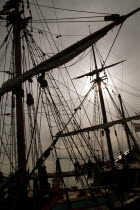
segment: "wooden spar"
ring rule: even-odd
[[[126,15],[122,16],[116,21],[115,21],[99,30],[76,43],[58,53],[45,61],[41,63],[37,66],[17,77],[18,78],[11,79],[5,82],[0,89],[0,96],[1,96],[17,87],[24,82],[30,78],[40,73],[49,71],[62,65],[65,64],[71,60],[84,51],[95,43],[100,39],[103,37],[111,30],[115,27],[121,24],[129,17],[139,11],[140,11],[140,8],[137,8],[137,9],[131,12]]]
[[[101,72],[108,68],[110,68],[114,66],[124,62],[126,60],[121,61],[113,64],[111,64],[111,65],[100,68],[98,70],[94,70],[88,73],[82,75],[75,78],[73,79],[79,79],[85,76],[92,76],[96,74],[98,73],[96,72]]]
[[[132,120],[138,120],[140,119],[140,115],[136,115],[136,116],[129,117],[127,118],[114,121],[106,123],[101,124],[99,125],[88,127],[78,130],[77,130],[70,132],[62,134],[61,133],[61,137],[71,136],[80,134],[81,133],[95,131],[101,129],[105,129],[113,126],[117,124],[122,124],[126,122],[128,122]]]

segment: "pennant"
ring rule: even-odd
[[[140,132],[140,124],[138,123],[132,123],[134,127],[136,132]]]

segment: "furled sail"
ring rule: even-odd
[[[139,11],[140,11],[140,8],[137,8],[137,9],[127,14],[128,15],[121,16],[116,20],[115,21],[99,30],[74,44],[58,53],[30,70],[22,74],[18,77],[13,79],[11,79],[5,82],[0,89],[0,96],[1,96],[17,87],[17,86],[21,84],[30,78],[40,73],[49,71],[62,65],[65,64],[77,56],[84,51],[103,37],[111,30],[115,27],[121,24],[129,17]]]

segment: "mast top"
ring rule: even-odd
[[[114,66],[124,62],[125,61],[127,60],[123,60],[123,61],[118,62],[108,66],[105,66],[96,70],[94,70],[88,73],[82,75],[75,78],[73,79],[79,79],[85,76],[92,76],[98,73],[103,71],[108,68],[110,68]]]

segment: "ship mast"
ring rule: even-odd
[[[125,131],[127,139],[127,140],[129,151],[131,151],[131,146],[128,132],[127,125],[128,124],[124,123]],[[122,115],[123,119],[125,119],[125,115],[123,107],[121,95],[119,94],[118,96],[120,103]]]
[[[103,120],[103,123],[108,123],[106,112],[104,100],[101,84],[102,82],[102,78],[100,77],[97,65],[95,53],[93,44],[92,47],[93,54],[95,65],[96,77],[96,81],[98,88],[99,95],[101,107]],[[115,170],[115,166],[113,152],[111,141],[110,135],[110,131],[108,127],[104,129],[106,135],[108,150],[110,161],[111,166],[112,170]]]
[[[19,177],[18,184],[18,192],[19,196],[25,196],[26,192],[26,187],[24,183],[23,176],[23,175],[26,171],[26,163],[25,144],[24,125],[23,103],[23,101],[22,96],[23,98],[22,91],[22,83],[15,92],[16,94],[16,112],[17,138],[17,144],[18,162],[18,169],[22,170],[21,177]],[[21,20],[19,8],[20,4],[20,0],[17,0],[15,7],[15,14],[16,18],[14,23],[13,30],[14,49],[15,54],[14,59],[15,69],[15,73],[16,77],[18,77],[22,74],[21,53],[21,38],[20,40],[21,34]]]

